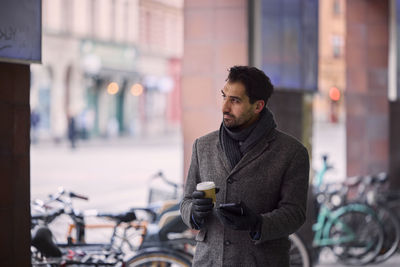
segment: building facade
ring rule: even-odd
[[[183,46],[183,1],[148,0],[44,0],[42,9],[43,25],[43,65],[33,65],[31,69],[32,75],[31,98],[32,111],[38,114],[39,120],[37,127],[39,137],[60,140],[67,136],[69,126],[72,118],[77,133],[83,138],[94,136],[112,137],[122,135],[130,135],[134,136],[163,134],[180,128],[180,113],[176,107],[180,97],[178,79]]]
[[[343,94],[346,87],[345,50],[346,25],[345,0],[328,0],[326,1],[319,1],[319,60],[318,64],[319,68],[318,75],[318,92],[314,98],[314,118],[319,121],[336,123],[337,122],[344,123],[345,115]]]

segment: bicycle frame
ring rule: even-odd
[[[317,174],[316,177],[316,181],[314,181],[314,184],[315,188],[319,189],[322,185],[323,179],[324,176],[327,171],[328,170],[332,168],[332,166],[329,166],[327,163],[327,156],[323,156],[323,165],[321,169]]]
[[[117,224],[113,223],[95,224],[85,224],[83,227],[88,230],[91,229],[113,229],[109,245],[114,246],[115,244],[116,238],[122,239],[131,249],[136,248],[131,243],[127,235],[127,231],[132,228],[138,231],[137,236],[141,238],[140,245],[143,241],[143,237],[147,234],[148,223],[144,221],[138,222],[123,223]],[[68,228],[67,236],[67,240],[71,243],[76,243],[76,241],[73,237],[73,230],[77,228],[75,224],[70,224]],[[122,234],[117,234],[117,229],[122,229]],[[116,248],[121,249],[122,243]],[[78,240],[78,244],[86,242],[79,242]]]
[[[339,219],[340,216],[347,212],[355,211],[365,213],[370,215],[376,218],[376,214],[374,210],[368,206],[364,204],[359,204],[355,203],[342,206],[337,209],[332,211],[326,204],[322,203],[318,214],[317,221],[312,227],[312,230],[315,232],[313,242],[313,247],[321,247],[341,244],[355,240],[356,236],[353,230],[344,222]],[[328,157],[325,155],[321,158],[323,158],[323,164],[321,170],[317,173],[316,178],[314,185],[317,190],[320,191],[322,184],[324,176],[328,170],[332,168],[327,161]],[[334,224],[338,225],[343,232],[343,234],[338,238],[333,239],[329,237],[330,229]]]
[[[326,205],[322,205],[317,219],[317,223],[314,224],[312,228],[315,233],[313,243],[313,247],[319,247],[342,244],[355,240],[356,236],[353,230],[344,222],[339,219],[340,216],[347,212],[354,211],[365,213],[370,215],[376,217],[375,211],[371,208],[363,204],[348,204],[337,209],[333,211],[329,209]],[[344,233],[341,237],[333,239],[329,237],[330,230],[333,225],[338,225]]]

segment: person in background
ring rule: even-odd
[[[71,148],[74,149],[76,148],[76,144],[77,132],[75,118],[72,116],[70,116],[68,120],[68,140],[69,138]]]
[[[31,125],[31,140],[32,144],[34,144],[38,142],[38,131],[40,120],[40,115],[37,111],[33,110],[31,112],[31,121],[30,119]]]

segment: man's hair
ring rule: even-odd
[[[274,89],[269,77],[262,71],[254,67],[246,66],[234,66],[229,69],[229,73],[226,81],[231,82],[240,82],[244,85],[246,90],[246,94],[248,95],[251,104],[258,100],[264,100],[265,104],[267,104],[268,100],[272,94]]]

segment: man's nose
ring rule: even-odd
[[[230,112],[230,105],[228,100],[227,99],[223,100],[222,109],[222,110],[225,114],[225,112]]]

